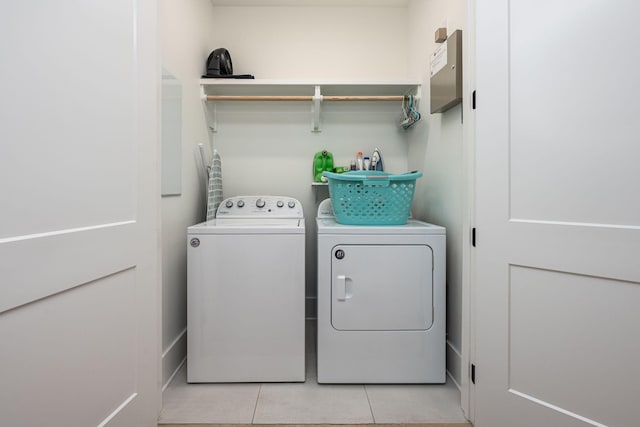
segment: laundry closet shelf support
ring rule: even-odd
[[[313,119],[312,124],[312,132],[320,132],[320,104],[323,99],[321,92],[321,89],[319,85],[314,85],[314,92],[312,108],[312,115]]]
[[[317,83],[262,80],[218,80],[202,79],[201,84],[201,96],[210,132],[217,132],[216,102],[223,102],[247,101],[258,102],[311,102],[312,132],[321,132],[321,102],[389,101],[396,102],[402,102],[406,96],[413,95],[416,102],[420,96],[420,84],[411,82],[329,83]]]

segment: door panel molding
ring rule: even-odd
[[[637,310],[638,283],[543,269],[527,266],[509,265],[508,346],[508,371],[507,388],[547,403],[546,407],[559,408],[593,421],[624,412],[623,408],[633,406],[634,395],[625,394],[623,386],[631,372],[627,370],[614,369],[610,366],[635,366],[636,343],[629,336],[629,325],[640,321]],[[587,394],[581,390],[591,390]]]
[[[20,306],[127,269],[135,266],[135,251],[137,246],[134,242],[136,221],[125,221],[114,223],[11,238],[0,241],[0,269],[3,273],[4,286],[0,287],[0,313]]]
[[[48,419],[54,425],[76,426],[97,425],[129,396],[140,392],[138,361],[143,355],[138,347],[139,335],[138,323],[139,312],[137,300],[140,289],[139,272],[132,268],[36,301],[5,312],[0,315],[0,335],[8,345],[0,346],[0,365],[12,368],[3,370],[3,383],[7,385],[0,392],[0,411],[3,425],[44,425]],[[33,411],[34,407],[47,409]]]
[[[579,421],[598,427],[607,427],[607,426],[585,417],[545,401],[526,394],[513,389],[507,390],[514,395],[521,398],[525,399],[537,405],[539,405],[557,412],[575,419],[575,420]]]
[[[550,270],[563,271],[598,277],[604,277],[620,280],[640,282],[640,269],[636,266],[640,247],[640,229],[623,227],[602,227],[541,223],[510,220],[504,225],[502,231],[509,248],[508,257],[510,264],[527,265]]]
[[[136,403],[136,399],[138,396],[137,392],[132,394],[119,405],[117,409],[116,409],[100,423],[97,427],[128,427],[130,422],[130,414],[127,414]]]
[[[524,218],[512,218],[508,221],[514,223],[532,224],[547,225],[570,226],[584,227],[605,228],[621,229],[630,230],[636,230],[640,231],[640,226],[634,225],[612,224],[591,223],[583,222],[551,221],[553,220],[539,220]]]

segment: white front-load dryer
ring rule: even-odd
[[[442,227],[411,219],[405,225],[391,226],[340,225],[334,218],[327,200],[321,204],[317,220],[318,248],[317,379],[320,383],[444,383],[446,366],[445,347],[446,320],[445,307],[445,264],[446,230]]]
[[[300,382],[305,380],[305,230],[302,206],[299,201],[289,197],[273,196],[245,196],[226,199],[218,208],[216,219],[189,227],[187,257],[188,270],[187,287],[187,382]]]

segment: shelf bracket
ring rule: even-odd
[[[217,132],[216,109],[216,102],[209,102],[203,86],[200,87],[200,93],[203,109],[205,113],[205,117],[207,126],[210,134]]]
[[[312,132],[321,132],[320,125],[320,105],[322,100],[321,89],[320,85],[315,85],[315,90],[312,102],[312,106],[311,109],[313,121],[312,126]]]

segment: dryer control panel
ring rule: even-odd
[[[301,203],[297,200],[293,198],[285,196],[236,196],[224,200],[218,207],[216,218],[232,218],[237,219],[250,218],[254,219],[261,218],[292,218],[301,219],[304,217]]]

